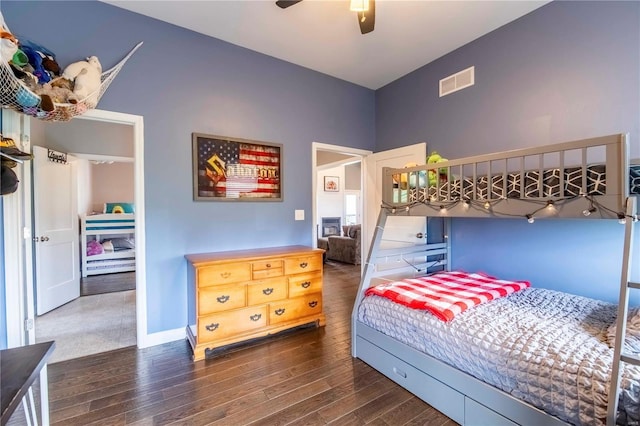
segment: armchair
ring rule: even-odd
[[[327,236],[328,244],[327,259],[357,265],[361,264],[361,225],[354,225],[350,226],[343,226],[343,236]]]

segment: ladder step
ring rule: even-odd
[[[628,287],[631,288],[640,289],[640,283],[638,282],[633,282],[629,281],[627,284]]]
[[[625,362],[628,363],[638,366],[640,366],[640,356],[638,355],[625,354],[621,354],[620,359]]]

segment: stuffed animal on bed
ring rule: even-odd
[[[87,252],[87,256],[91,256],[96,255],[103,254],[104,252],[103,246],[97,241],[95,240],[91,240],[87,242],[87,246],[86,250]]]
[[[438,170],[429,170],[429,186],[436,186],[438,182],[438,176],[442,180],[443,176],[446,181],[447,172],[447,168],[441,168]],[[445,158],[442,158],[440,154],[436,151],[432,151],[432,152],[427,159],[427,164],[432,164],[449,161]]]
[[[393,175],[393,179],[398,183],[401,189],[407,189],[407,183],[410,188],[416,188],[417,184],[418,185],[423,188],[426,184],[426,175],[425,171],[418,171],[416,172],[404,173]],[[406,168],[416,167],[419,165],[415,162],[406,163],[403,167]]]

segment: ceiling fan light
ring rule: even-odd
[[[369,0],[351,0],[350,6],[350,10],[356,12],[364,12],[369,10]]]

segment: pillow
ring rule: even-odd
[[[623,350],[624,353],[640,354],[640,306],[636,307],[630,308],[628,312],[628,316],[625,339]],[[607,342],[612,349],[615,344],[615,337],[617,326],[617,320],[610,325],[607,331]]]
[[[352,225],[354,226],[350,226],[348,230],[348,236],[351,238],[356,238],[357,234],[357,232],[361,230],[361,225]]]
[[[349,237],[349,232],[350,226],[348,225],[343,225],[342,228],[343,232],[343,236],[347,237],[348,235]]]
[[[134,213],[134,203],[104,203],[104,213]]]
[[[113,251],[125,250],[134,249],[135,247],[133,239],[119,238],[111,238],[113,239],[101,241],[103,245],[109,243]]]

